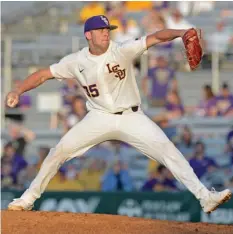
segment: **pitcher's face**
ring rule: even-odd
[[[91,31],[86,33],[85,36],[86,34],[87,39],[91,41],[93,45],[94,46],[98,47],[104,50],[106,50],[108,48],[110,41],[110,29],[106,28],[102,28],[102,29],[91,30]]]

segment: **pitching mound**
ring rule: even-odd
[[[77,234],[158,234],[190,234],[194,233],[211,234],[233,234],[233,225],[221,225],[201,223],[187,223],[155,220],[138,218],[131,218],[124,216],[93,214],[78,214],[72,213],[50,212],[22,211],[2,211],[2,234],[54,234],[52,233],[61,234],[70,234],[68,233]]]

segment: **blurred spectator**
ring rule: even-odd
[[[156,61],[157,61],[157,64],[150,68],[149,68],[147,77],[144,78],[142,82],[143,92],[144,90],[144,95],[148,98],[149,104],[152,107],[164,106],[166,101],[166,97],[168,93],[169,89],[172,90],[177,90],[177,81],[175,77],[175,71],[169,65],[167,60],[168,59],[163,56],[159,56]],[[149,90],[149,86],[150,88],[152,90]],[[154,58],[151,59],[154,60]]]
[[[48,185],[46,189],[46,191],[83,191],[83,187],[82,185],[77,178],[67,179],[65,177],[62,173],[57,173],[53,178]]]
[[[129,23],[126,19],[123,19],[121,22],[121,26],[122,26],[121,30],[120,30],[116,32],[115,31],[114,41],[119,42],[123,42],[129,40],[135,39],[135,38],[139,37],[139,35],[140,31],[138,29],[138,32],[130,30]]]
[[[160,164],[158,161],[149,159],[148,166],[148,171],[147,169],[148,173],[152,173],[152,176],[154,172],[157,171],[158,168]]]
[[[110,164],[115,161],[115,154],[118,153],[118,149],[114,148],[117,147],[117,146],[113,144],[112,143],[111,141],[107,141],[96,145],[87,151],[84,155],[88,158],[93,158],[94,155],[94,158],[100,160],[105,163]]]
[[[184,113],[184,107],[182,103],[181,99],[178,93],[178,91],[172,90],[168,92],[166,104],[165,106],[167,111],[166,116],[166,118],[170,120],[170,119],[174,119],[182,117]]]
[[[213,116],[217,116],[232,117],[233,115],[233,96],[230,92],[229,87],[227,83],[224,83],[222,86],[220,93],[220,95],[216,96],[214,99],[214,107],[211,108],[211,113]]]
[[[66,79],[65,81],[66,83],[61,87],[60,91],[63,98],[63,104],[66,109],[70,110],[72,103],[72,102],[76,95],[77,96],[79,90],[78,85],[76,80],[72,79]]]
[[[177,130],[178,130],[176,126],[177,125],[171,124],[166,120],[165,121],[158,123],[160,127],[161,129],[162,127],[162,129],[168,138],[172,141],[174,141],[175,137],[176,139],[177,134]]]
[[[163,29],[165,28],[165,24],[166,24],[164,17],[161,13],[162,12],[155,10],[157,9],[152,8],[151,10],[150,8],[142,19],[141,22],[141,26],[142,24],[143,29],[147,35]]]
[[[78,176],[78,171],[75,164],[69,163],[69,161],[66,165],[64,164],[62,168],[60,168],[56,175],[53,178],[48,185],[46,189],[48,191],[83,191],[84,189],[84,188],[81,182],[79,181]]]
[[[3,155],[1,159],[1,163],[4,167],[5,164],[11,164],[11,170],[7,170],[8,172],[10,171],[14,177],[15,178],[16,178],[19,172],[26,167],[27,167],[27,163],[21,154],[17,153],[15,148],[12,143],[7,143],[4,147]]]
[[[101,2],[92,1],[94,2],[88,2],[88,4],[84,4],[86,5],[81,9],[81,11],[79,10],[78,10],[79,18],[81,22],[82,23],[83,23],[89,18],[96,15],[105,15],[105,9]],[[80,11],[80,14],[79,12]]]
[[[192,14],[193,2],[191,1],[178,1],[176,5],[177,5],[177,7],[181,14],[185,17]]]
[[[73,98],[71,105],[71,110],[66,113],[58,113],[54,116],[51,118],[50,127],[55,129],[59,127],[60,123],[61,124],[64,130],[64,134],[66,132],[77,123],[82,120],[82,119],[86,114],[87,112],[84,98],[81,96],[77,96]]]
[[[102,163],[102,160],[91,159],[87,168],[83,168],[80,173],[78,177],[78,179],[83,186],[84,190],[87,191],[99,191],[101,188],[101,178],[104,173],[105,168],[105,164]]]
[[[182,14],[178,9],[174,9],[173,11],[172,9],[171,15],[167,17],[166,21],[167,25],[167,28],[174,29],[188,29],[194,27],[196,27],[190,23],[186,20],[184,19]],[[182,43],[182,39],[180,38],[178,38],[174,40],[174,43],[178,44]]]
[[[176,91],[171,90],[170,92],[169,90],[167,97],[165,107],[165,112],[162,113],[152,118],[155,122],[168,121],[181,118],[184,114],[185,112],[184,107],[179,96],[178,92]]]
[[[125,6],[122,1],[117,3],[117,8],[113,8],[111,12],[111,14],[109,14],[109,20],[111,24],[118,26],[118,29],[114,31],[110,32],[112,37],[114,41],[117,34],[126,34],[123,32],[127,32],[127,35],[131,37],[136,39],[140,34],[140,29],[136,21],[133,19],[129,17],[127,17],[126,12]],[[119,36],[117,36],[117,37],[119,41]]]
[[[150,34],[155,32],[158,31],[162,30],[166,28],[166,23],[164,17],[161,13],[160,11],[156,11],[155,9],[151,9],[148,13],[148,14],[144,16],[141,23],[143,27],[146,34]],[[169,57],[172,55],[173,49],[173,42],[171,41],[167,42],[160,43],[153,47],[148,51],[148,54],[151,56],[165,56]]]
[[[161,165],[160,164],[157,170],[158,171],[154,171],[150,172],[150,174],[149,178],[142,187],[142,191],[168,191],[175,190],[177,189],[176,184],[176,182],[173,176],[172,175],[165,166]]]
[[[9,131],[9,136],[10,138],[8,142],[12,144],[16,150],[16,154],[23,155],[24,155],[26,147],[28,143],[35,139],[35,133],[32,131],[24,127],[23,125],[16,124],[14,123],[10,124],[8,129]]]
[[[70,112],[65,119],[64,124],[65,132],[66,132],[76,124],[83,119],[87,112],[86,108],[85,101],[81,96],[77,96],[73,99],[72,103],[72,107]]]
[[[205,42],[206,46],[205,46],[207,51],[211,52],[215,52],[220,53],[220,59],[227,53],[229,48],[230,44],[233,44],[233,36],[231,31],[226,27],[226,23],[222,20],[216,23],[216,31],[212,33],[209,35],[207,35],[204,42]]]
[[[163,182],[164,187],[165,185],[165,190],[168,191],[176,191],[178,190],[177,183],[176,179],[174,177],[170,171],[166,168],[165,171],[165,178]]]
[[[37,164],[36,162],[30,163],[28,163],[28,166],[19,172],[18,176],[17,177],[17,188],[20,189],[27,189],[30,185],[32,181],[35,177],[37,174]]]
[[[157,171],[151,171],[149,172],[149,176],[148,181],[147,179],[141,189],[143,191],[153,191],[154,186],[157,184],[160,178],[159,179],[159,174],[157,178]],[[158,170],[160,170],[159,168]]]
[[[72,112],[72,105],[73,101],[77,95],[81,97],[83,97],[82,93],[79,89],[78,85],[75,79],[66,79],[66,83],[61,87],[60,91],[62,95],[63,99],[63,108],[59,112],[52,115],[50,121],[50,128],[54,129],[58,128],[59,124],[64,122],[64,117],[68,114],[66,113]]]
[[[61,172],[63,175],[65,180],[74,180],[78,178],[78,172],[75,165],[70,163],[69,163],[65,169]]]
[[[153,8],[160,12],[165,16],[166,16],[169,10],[169,1],[153,1]]]
[[[176,146],[179,150],[184,156],[188,161],[193,155],[194,151],[194,146],[195,146],[194,142],[193,135],[190,128],[187,126],[185,126],[182,131],[180,135],[180,139],[176,142]]]
[[[219,170],[211,170],[207,173],[202,176],[201,181],[204,184],[209,188],[213,187],[217,190],[221,190],[224,189],[224,185],[226,178],[227,180],[224,170],[217,169]]]
[[[17,181],[16,180],[16,176],[13,172],[12,164],[9,162],[5,162],[7,163],[1,163],[1,188],[4,189],[11,189],[15,187]]]
[[[49,154],[50,148],[46,146],[40,146],[38,149],[38,157],[37,168],[38,172],[39,170],[41,166],[41,165],[48,154]]]
[[[232,126],[230,131],[227,133],[226,142],[225,153],[227,153],[230,157],[231,158],[230,161],[231,165],[233,165],[233,126]]]
[[[140,12],[148,10],[152,8],[153,6],[153,2],[151,1],[125,1],[124,3],[127,11],[130,12]]]
[[[217,167],[217,165],[215,161],[207,156],[206,155],[205,150],[205,146],[203,142],[199,141],[195,143],[194,155],[189,161],[190,164],[198,178],[200,178],[206,174],[206,173],[215,171]]]
[[[109,19],[113,17],[115,17],[115,15],[116,15],[118,11],[120,11],[122,7],[124,4],[123,2],[117,1],[106,1],[105,4],[105,9],[107,16]]]
[[[204,117],[205,116],[212,116],[211,109],[214,105],[215,94],[214,96],[212,89],[210,85],[204,85],[202,89],[203,91],[203,100],[201,100],[198,106],[194,109],[194,113],[195,115]]]
[[[202,12],[210,12],[214,10],[215,6],[215,2],[213,1],[193,1],[192,13],[196,15],[200,14]]]
[[[179,1],[178,3],[177,1],[177,6],[180,11],[184,16],[193,15],[197,15],[201,13],[202,12],[208,12],[213,10],[215,5],[214,1]]]
[[[102,178],[102,191],[131,191],[133,188],[132,180],[126,167],[122,162],[119,161],[115,163],[112,168],[108,169],[104,174]]]
[[[231,187],[230,183],[232,183],[230,181],[233,176],[233,157],[232,150],[233,148],[231,147],[232,143],[233,131],[233,125],[232,128],[227,135],[226,139],[227,143],[226,148],[224,154],[225,154],[224,159],[220,154],[221,159],[217,161],[219,162],[218,166],[218,170],[209,170],[201,179],[202,182],[207,186],[216,188],[216,190],[220,190],[225,189],[223,188],[227,186],[228,182]],[[231,188],[232,187],[228,188],[231,189]]]

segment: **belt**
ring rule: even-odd
[[[134,106],[130,108],[133,112],[137,112],[139,108],[139,106]],[[124,111],[120,111],[122,112],[117,112],[113,114],[122,115]]]

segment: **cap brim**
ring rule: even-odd
[[[110,30],[114,30],[118,28],[118,26],[114,25],[110,25],[109,28]]]

